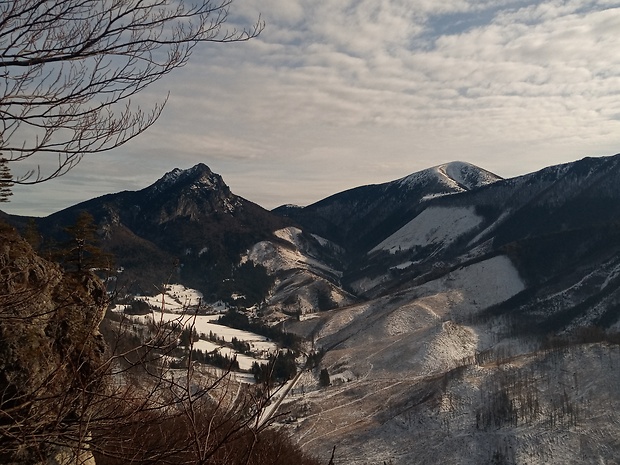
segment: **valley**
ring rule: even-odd
[[[278,352],[279,346],[266,337],[244,330],[237,329],[217,323],[218,319],[226,312],[226,307],[222,304],[209,305],[208,310],[213,313],[206,314],[199,310],[202,298],[202,294],[196,290],[188,289],[181,285],[167,285],[163,293],[149,297],[132,296],[133,299],[147,303],[149,307],[149,312],[142,315],[134,315],[126,313],[126,305],[118,305],[112,310],[133,323],[145,326],[161,324],[177,326],[181,330],[189,330],[198,337],[191,341],[191,349],[206,353],[218,353],[231,360],[235,359],[238,363],[241,371],[250,372],[254,362],[268,364],[268,357]],[[248,354],[237,352],[233,346],[235,341],[248,345]]]

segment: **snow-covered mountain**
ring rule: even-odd
[[[38,220],[43,232],[59,237],[63,227],[72,223],[82,209],[94,215],[105,247],[116,255],[127,279],[138,283],[145,293],[171,278],[201,291],[207,296],[252,295],[251,301],[262,301],[278,313],[298,314],[345,306],[357,300],[387,295],[427,281],[466,264],[497,255],[509,256],[528,285],[528,292],[546,287],[554,278],[571,275],[571,268],[594,270],[614,260],[611,247],[617,236],[616,219],[620,213],[619,156],[584,160],[549,168],[517,178],[503,180],[485,170],[460,161],[433,167],[391,182],[347,190],[304,208],[282,207],[270,212],[232,193],[222,179],[202,163],[186,170],[175,169],[144,190],[105,195]]]
[[[323,349],[325,355],[315,371],[303,374],[282,408],[290,412],[286,424],[300,444],[327,457],[335,444],[337,463],[470,464],[616,463],[619,452],[620,394],[617,389],[620,333],[620,156],[589,158],[506,180],[464,162],[447,163],[386,183],[349,189],[306,207],[285,206],[270,212],[230,192],[221,178],[202,164],[188,170],[175,170],[141,191],[106,195],[38,220],[42,232],[54,237],[84,209],[95,217],[104,246],[115,253],[126,275],[146,288],[171,279],[202,291],[206,298],[246,295],[246,303],[260,302],[260,314],[266,321],[285,324],[287,330],[307,337],[310,347]],[[327,368],[333,384],[326,388],[319,387],[318,372]],[[8,218],[18,225],[25,219]]]
[[[468,191],[498,181],[499,177],[485,170],[463,162],[454,162],[427,169],[388,183],[358,187],[334,195],[304,208],[280,207],[273,212],[288,216],[306,228],[346,248],[354,261],[358,253],[366,252],[386,237],[395,232],[422,211],[427,201],[434,198]]]
[[[406,189],[414,189],[421,185],[432,183],[433,178],[441,185],[445,185],[445,193],[461,192],[478,188],[502,179],[500,177],[490,172],[468,163],[459,161],[452,162],[440,165],[412,174],[394,182]]]
[[[282,408],[291,412],[287,421],[294,437],[306,448],[326,457],[335,445],[341,463],[360,464],[564,464],[615,463],[619,452],[620,393],[617,389],[620,335],[620,156],[587,159],[473,189],[426,200],[415,217],[370,249],[348,274],[348,282],[355,294],[370,297],[366,302],[320,314],[317,318],[287,325],[287,329],[311,338],[314,345],[326,351],[319,368],[329,372],[333,385],[322,389],[315,375],[302,378],[300,389],[304,397],[293,398]]]
[[[37,221],[44,234],[61,243],[64,227],[74,223],[79,213],[85,210],[95,218],[103,247],[116,257],[118,267],[123,270],[117,281],[135,292],[150,294],[157,291],[164,283],[178,282],[201,291],[207,299],[216,300],[224,299],[237,305],[251,305],[270,299],[279,316],[349,304],[357,299],[338,286],[340,276],[339,247],[316,235],[307,234],[294,226],[293,221],[270,212],[251,202],[232,193],[221,177],[202,163],[186,170],[174,169],[150,186],[135,192],[128,191],[107,195],[81,203]],[[301,286],[306,288],[306,298],[289,297],[293,288],[299,295]]]

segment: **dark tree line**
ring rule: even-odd
[[[301,338],[295,334],[284,332],[276,327],[268,326],[260,322],[254,322],[249,320],[248,316],[232,308],[218,319],[218,323],[227,326],[237,329],[249,331],[264,336],[286,348],[297,351],[299,350],[301,343]]]
[[[191,360],[194,361],[213,366],[230,371],[239,371],[240,367],[236,357],[231,358],[226,355],[222,355],[219,351],[206,352],[196,349],[192,349],[191,354]]]
[[[295,360],[295,353],[291,351],[286,351],[270,356],[267,364],[259,364],[258,362],[254,362],[251,370],[257,383],[262,384],[266,383],[270,384],[277,383],[282,383],[291,379],[296,375],[297,371]]]

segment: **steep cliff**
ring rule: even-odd
[[[106,307],[106,294],[101,282],[90,274],[73,275],[64,273],[58,265],[39,257],[25,241],[10,227],[0,224],[0,462],[16,464],[61,463],[87,463],[90,459],[81,446],[89,433],[82,418],[87,414],[90,394],[98,390],[101,377],[98,372],[103,362],[105,346],[98,329]]]

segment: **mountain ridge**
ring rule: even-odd
[[[94,215],[105,246],[119,250],[122,264],[137,256],[122,274],[133,273],[152,283],[156,272],[175,262],[175,272],[164,277],[204,290],[205,299],[245,295],[243,300],[228,300],[249,316],[307,338],[307,351],[316,350],[324,356],[313,371],[304,370],[297,380],[302,396],[287,396],[282,407],[287,413],[283,424],[305,449],[327,456],[338,446],[337,460],[355,464],[379,463],[480,464],[613,463],[620,450],[617,432],[620,408],[618,381],[620,322],[620,155],[579,160],[509,179],[487,178],[483,169],[462,162],[440,165],[385,184],[363,186],[339,193],[304,208],[280,207],[271,213],[235,195],[204,164],[191,172],[175,169],[158,180],[157,194],[150,185],[141,191],[110,194],[40,220],[38,225],[49,233],[85,209]],[[319,372],[329,372],[331,386],[320,385]]]
[[[378,296],[407,284],[412,279],[422,282],[440,271],[508,248],[526,276],[541,280],[541,270],[558,273],[557,257],[535,272],[540,261],[522,251],[553,233],[558,237],[570,230],[580,230],[583,223],[607,225],[611,215],[620,214],[619,190],[613,182],[614,173],[620,176],[620,156],[578,160],[506,180],[474,165],[459,161],[438,165],[386,183],[358,187],[335,194],[306,207],[280,207],[270,212],[232,193],[221,177],[202,162],[186,170],[176,168],[141,190],[110,194],[84,202],[39,220],[39,227],[49,235],[58,235],[84,209],[94,216],[105,246],[112,252],[123,257],[120,266],[145,289],[169,275],[210,295],[221,297],[230,290],[222,284],[245,262],[262,269],[274,279],[271,298],[264,289],[262,299],[274,301],[284,282],[292,290],[290,276],[295,276],[298,284],[308,279],[323,290],[303,305],[305,313],[318,309],[317,302],[352,303],[345,295],[363,298]],[[571,242],[582,240],[581,248],[601,248],[597,243],[614,232],[612,227],[585,239],[573,231]],[[278,311],[293,312],[297,302],[285,306],[277,305]],[[606,206],[594,208],[588,204],[590,197]],[[275,269],[273,263],[282,263],[283,269]]]
[[[477,180],[471,183],[476,188],[501,178],[473,165],[461,162],[453,162],[413,173],[397,180],[384,183],[357,187],[335,194],[308,206],[297,209],[279,207],[273,212],[288,215],[303,226],[307,226],[321,236],[338,243],[347,242],[347,246],[357,252],[365,251],[378,242],[380,237],[386,233],[395,231],[420,212],[422,202],[436,196],[458,193],[467,190],[447,174],[447,171],[468,173],[465,177]],[[453,182],[445,182],[448,178]]]

